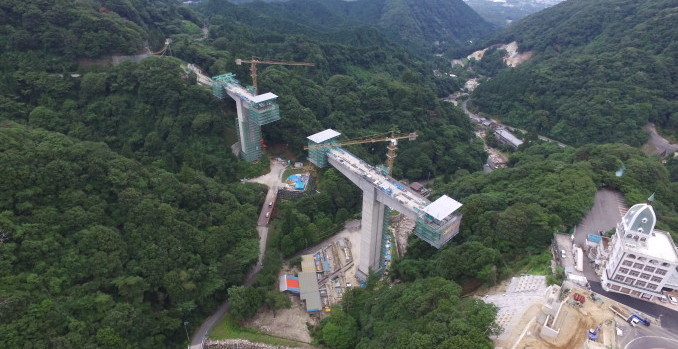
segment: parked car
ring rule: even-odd
[[[668,298],[671,304],[676,305],[678,305],[678,299],[675,299],[677,298],[671,295],[669,295]]]
[[[270,215],[270,212],[267,212],[265,216],[267,219]]]
[[[564,259],[566,258],[566,253],[564,249],[561,249],[561,258]]]
[[[668,298],[666,296],[662,295],[663,296],[659,296],[659,301],[664,303],[668,302]]]

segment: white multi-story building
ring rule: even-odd
[[[655,229],[656,217],[651,202],[655,199],[651,196],[647,204],[637,204],[632,206],[617,225],[616,233],[611,240],[609,257],[602,273],[602,286],[603,290],[627,294],[647,299],[661,295],[662,288],[670,285],[670,279],[676,271],[678,264],[678,253],[675,245],[669,233]]]

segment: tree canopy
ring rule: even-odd
[[[200,315],[212,310],[224,296],[226,287],[241,282],[245,271],[256,259],[258,247],[255,225],[258,205],[264,202],[260,188],[240,185],[227,186],[190,171],[177,175],[116,155],[105,144],[79,141],[54,132],[39,130],[4,121],[0,127],[0,159],[4,165],[0,170],[0,186],[10,189],[0,192],[0,230],[5,236],[0,244],[0,299],[10,301],[0,309],[1,346],[7,348],[25,347],[26,343],[42,347],[76,347],[157,348],[181,341],[181,321],[198,319]]]
[[[319,343],[330,348],[342,349],[359,348],[493,348],[487,334],[500,332],[494,321],[497,310],[493,305],[489,305],[470,297],[460,298],[461,288],[456,283],[440,278],[426,278],[407,283],[390,286],[381,284],[372,286],[365,289],[360,288],[354,289],[345,294],[341,309],[334,310],[328,318],[323,319],[313,336]]]
[[[653,122],[668,135],[675,137],[678,126],[676,87],[675,83],[678,72],[675,60],[678,55],[675,30],[675,1],[667,0],[641,1],[606,0],[602,1],[567,1],[522,20],[496,36],[493,42],[508,42],[517,40],[521,51],[534,50],[533,59],[516,68],[505,70],[492,79],[482,84],[474,91],[473,101],[481,110],[510,124],[550,136],[567,144],[606,143],[621,142],[637,146],[645,142],[647,135],[640,128],[649,122]]]

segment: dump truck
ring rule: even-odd
[[[614,305],[613,304],[610,308],[611,312],[612,311],[634,327],[641,323],[646,326],[650,326],[651,322],[649,318],[644,318],[636,314],[634,314],[625,309],[625,308]]]

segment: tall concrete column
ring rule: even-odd
[[[247,153],[248,150],[247,147],[248,146],[244,140],[245,134],[248,131],[244,114],[246,112],[243,106],[243,101],[238,95],[234,94],[228,93],[231,98],[235,101],[237,113],[237,125],[239,129],[239,142],[241,154],[243,153]]]
[[[380,257],[382,235],[383,231],[383,219],[385,211],[385,205],[377,200],[375,187],[361,186],[363,190],[361,233],[360,244],[361,242],[359,261],[357,272],[358,276],[366,278],[370,270],[379,270]]]

